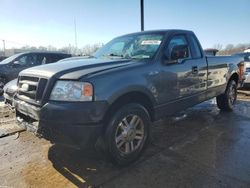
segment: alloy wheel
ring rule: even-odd
[[[129,154],[137,150],[140,146],[141,145],[145,135],[144,132],[144,124],[141,118],[137,115],[132,114],[123,118],[119,123],[116,130],[115,135],[115,140],[116,146],[119,151],[124,154]]]

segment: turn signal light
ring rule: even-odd
[[[93,96],[93,88],[91,84],[87,83],[86,83],[82,86],[84,87],[83,90],[83,95],[86,96]]]

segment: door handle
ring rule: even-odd
[[[192,72],[193,74],[197,74],[198,72],[198,66],[193,66],[192,68]]]

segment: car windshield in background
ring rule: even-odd
[[[250,54],[249,54],[244,57],[245,61],[246,61],[250,62]]]
[[[115,58],[134,59],[149,59],[153,58],[157,51],[163,39],[163,35],[161,34],[139,34],[137,35],[125,36],[113,39],[113,40],[108,43],[100,49],[94,54],[94,57],[99,58],[109,58],[113,59]]]
[[[250,62],[250,53],[236,53],[238,54],[233,54],[241,57],[244,57],[244,61]]]
[[[0,64],[5,64],[9,63],[14,60],[14,59],[20,55],[21,54],[17,54],[12,56],[11,56],[7,58],[0,62]]]

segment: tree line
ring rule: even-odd
[[[97,43],[93,44],[88,44],[84,46],[81,48],[77,48],[74,46],[69,44],[69,46],[64,47],[60,48],[56,48],[56,47],[50,45],[45,47],[43,46],[36,47],[27,45],[19,48],[20,49],[24,51],[58,51],[71,54],[82,56],[88,56],[92,54],[98,50],[99,48],[103,46],[103,44],[101,43]],[[246,49],[250,48],[250,43],[242,43],[234,45],[233,44],[229,44],[224,47],[223,46],[222,44],[216,44],[212,47],[215,49],[219,50],[217,54],[218,55],[231,55],[237,53],[243,52]]]
[[[33,46],[28,46],[28,45],[17,48],[20,49],[22,51],[55,51],[67,53],[75,55],[84,56],[88,56],[92,54],[98,50],[99,48],[103,46],[103,44],[101,43],[97,43],[95,44],[88,44],[82,47],[83,48],[78,48],[74,46],[69,44],[70,45],[65,47],[59,48],[57,48],[51,45],[44,47],[46,46],[41,46],[37,47]]]
[[[214,48],[218,50],[219,50],[217,54],[218,55],[231,55],[236,53],[240,53],[249,48],[250,48],[250,43],[238,43],[240,44],[232,45],[234,44],[229,44],[224,47],[223,46],[222,44],[216,44],[212,47]]]

